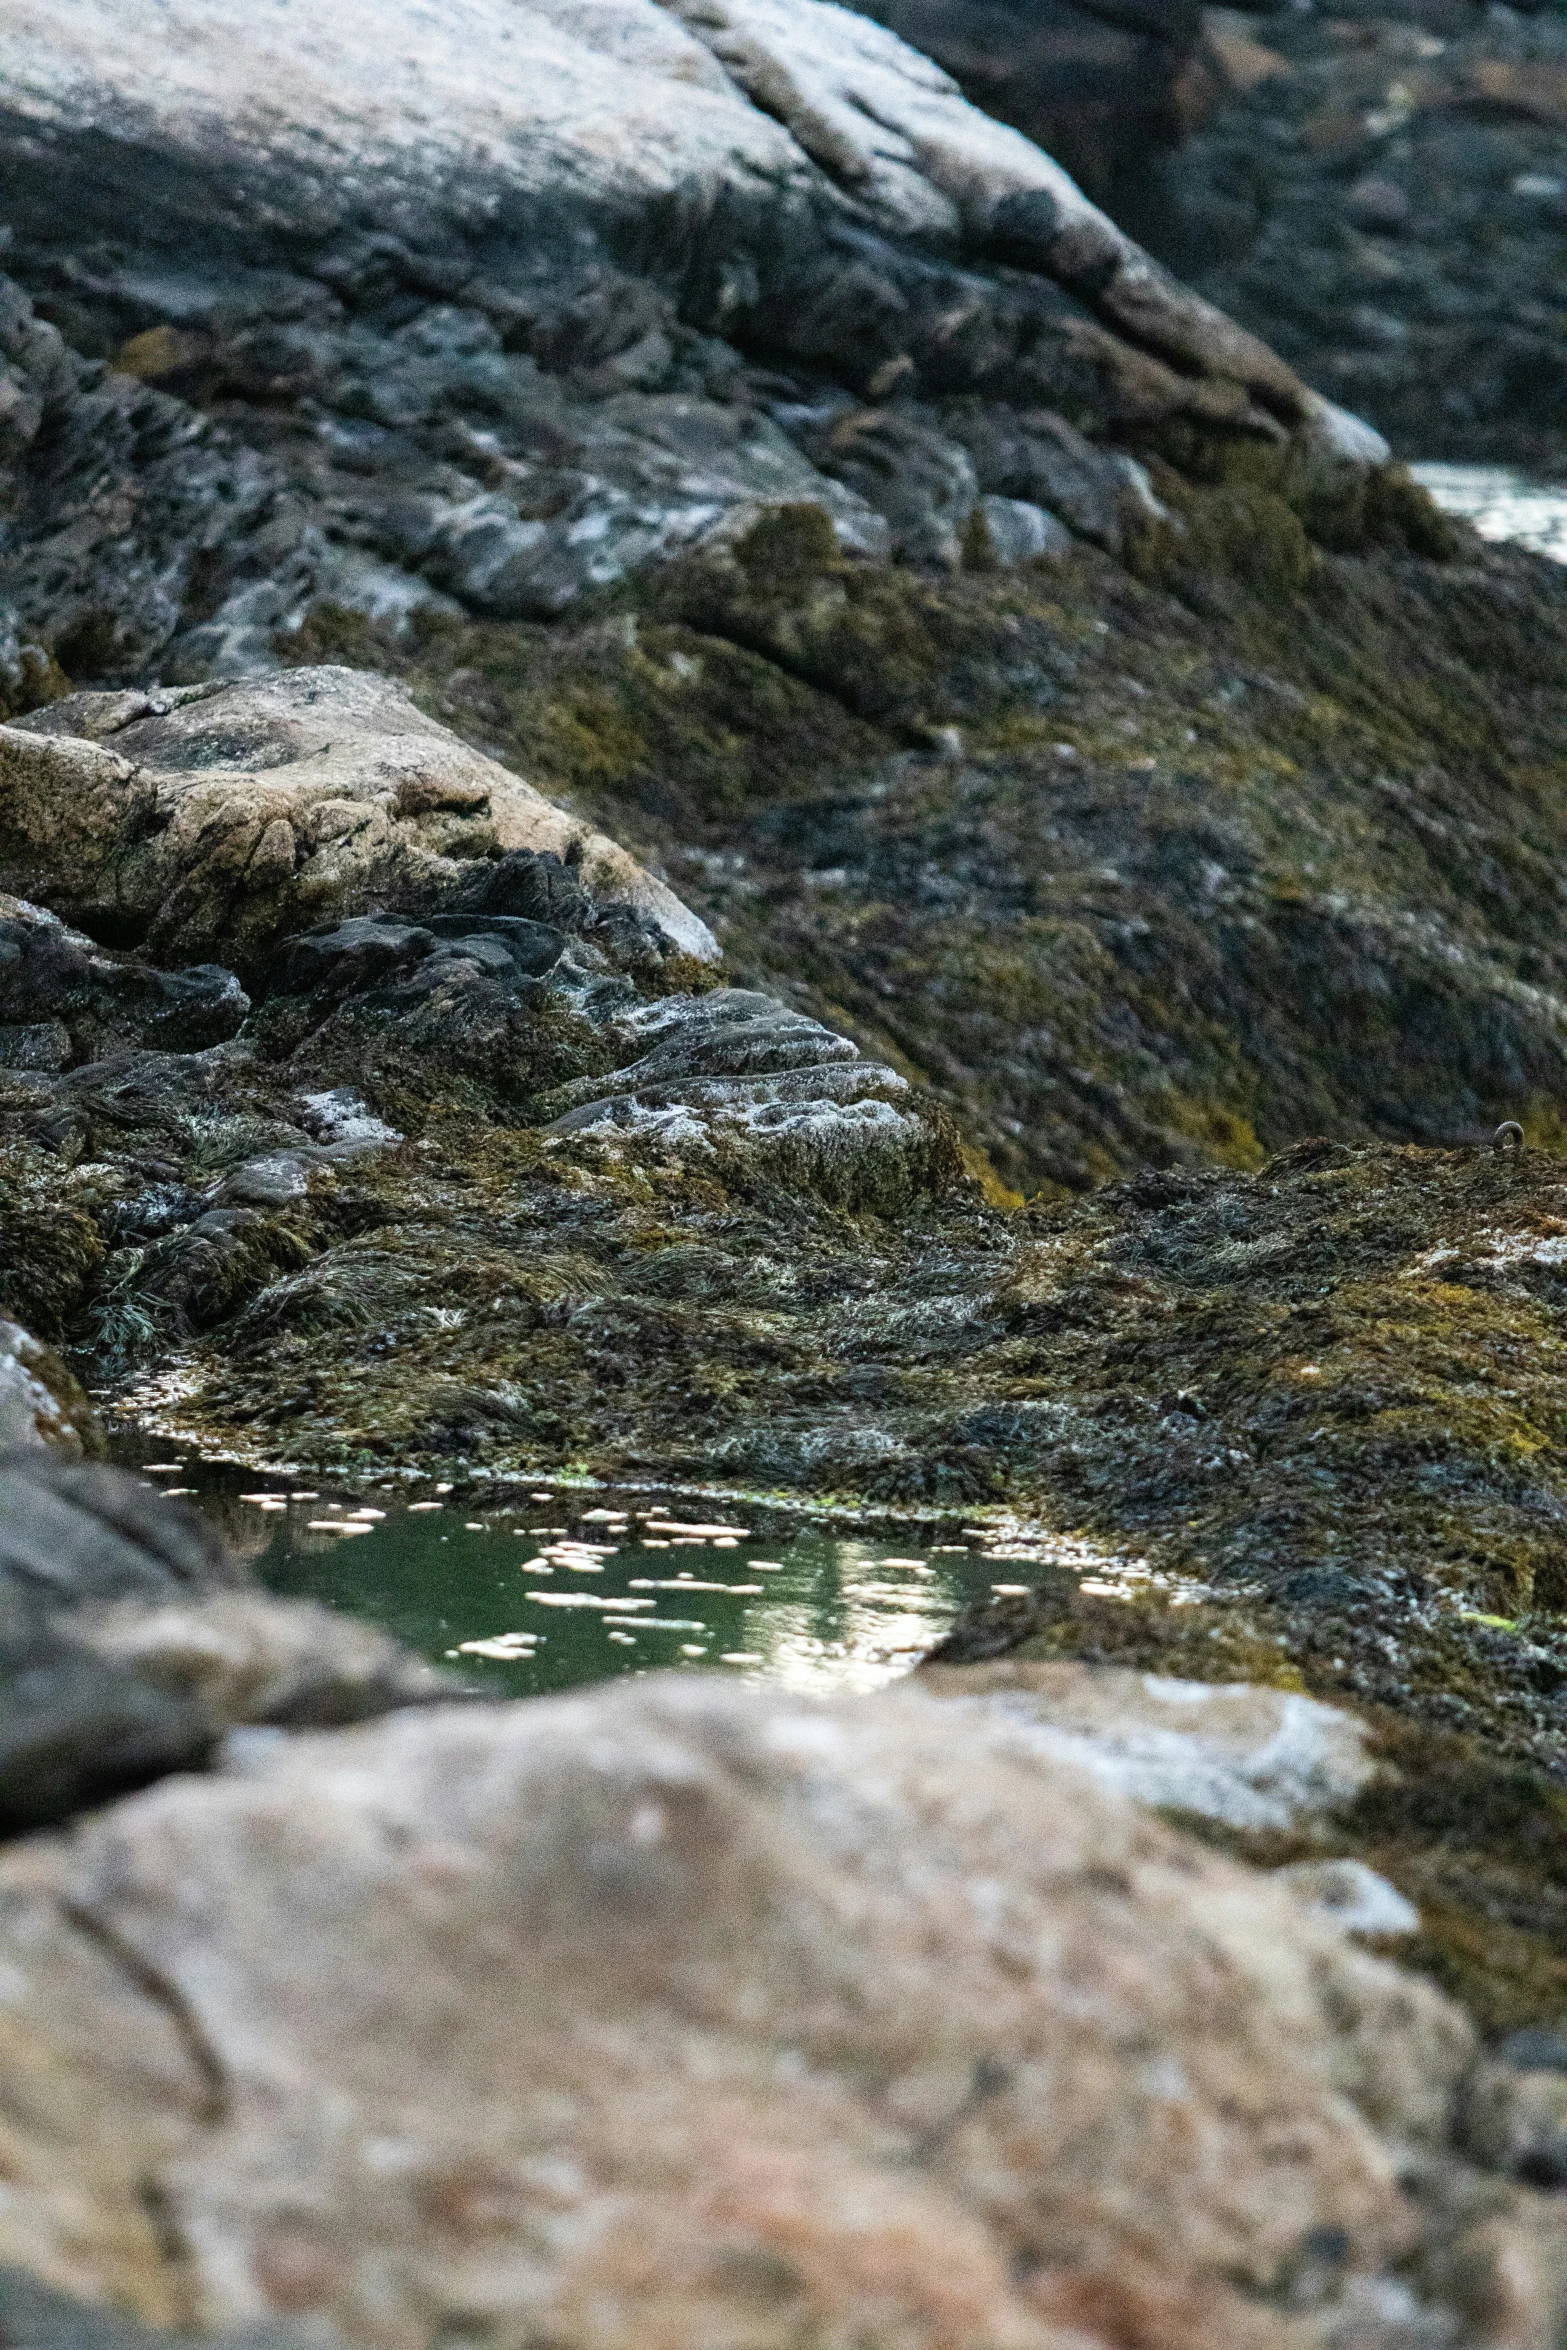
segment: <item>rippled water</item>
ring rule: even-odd
[[[293,1478],[134,1452],[124,1456],[152,1483],[194,1499],[272,1590],[316,1599],[389,1630],[427,1655],[513,1695],[542,1692],[659,1666],[734,1672],[801,1689],[866,1689],[908,1670],[969,1600],[1032,1586],[1051,1565],[1123,1583],[1146,1578],[1140,1562],[1111,1563],[1076,1540],[1012,1540],[992,1527],[850,1537],[777,1514],[745,1513],[732,1506],[578,1488],[539,1489],[525,1508],[494,1509],[456,1501],[437,1485],[315,1488]]]
[[[1415,464],[1410,471],[1442,508],[1471,522],[1483,538],[1519,543],[1555,560],[1567,564],[1567,484],[1547,484],[1502,467],[1440,463]]]

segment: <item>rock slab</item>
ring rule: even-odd
[[[342,668],[326,667],[206,688],[74,695],[0,732],[0,874],[22,894],[77,913],[91,932],[114,931],[162,955],[253,957],[293,928],[409,895],[437,898],[463,881],[462,866],[524,850],[555,855],[605,898],[632,902],[684,950],[710,960],[718,951],[705,925],[615,843],[564,814],[530,786],[423,715],[396,682]]]
[[[288,2316],[408,2350],[438,2334],[640,2350],[825,2341],[1004,2350],[1239,2350],[1480,2338],[1546,2350],[1559,2292],[1532,2196],[1463,2169],[1448,2134],[1473,2053],[1468,2026],[1431,1988],[1356,1950],[1281,1889],[1189,1844],[1086,1774],[976,1725],[955,1749],[952,1708],[917,1690],[820,1706],[668,1677],[525,1706],[413,1714],[256,1754],[218,1778],[166,1782],[62,1840],[35,1840],[1,1862],[3,2258],[22,2253],[52,2285],[200,2329]]]

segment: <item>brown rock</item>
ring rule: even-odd
[[[976,1717],[954,1742],[954,1710],[918,1690],[821,1706],[668,1678],[523,1706],[395,1715],[373,1729],[297,1740],[224,1777],[166,1782],[65,1838],[33,1841],[0,1864],[1,2259],[22,2254],[53,2283],[201,2327],[289,2314],[389,2347],[461,2335],[587,2350],[778,2350],[804,2342],[913,2350],[1245,2350],[1422,2340],[1488,2310],[1518,2350],[1545,2350],[1559,2289],[1527,2189],[1478,2186],[1447,2146],[1448,2115],[1473,2055],[1468,2026],[1433,1989],[1353,1949],[1276,1886],[1177,1837],[1128,1802]]]
[[[291,931],[387,902],[450,889],[464,864],[523,848],[559,855],[599,897],[636,904],[683,950],[711,960],[717,952],[706,926],[623,849],[553,806],[529,785],[424,716],[399,684],[342,668],[328,667],[160,693],[77,694],[0,733],[0,884],[70,913],[95,935],[144,941],[153,953],[245,961]]]
[[[1505,108],[1552,127],[1567,125],[1567,66],[1540,62],[1493,58],[1476,60],[1470,68],[1469,85],[1475,96],[1490,105]]]

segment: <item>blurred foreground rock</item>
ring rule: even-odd
[[[364,1719],[394,1706],[453,1694],[456,1687],[386,1636],[308,1604],[278,1601],[254,1589],[201,1514],[114,1467],[52,1458],[41,1450],[0,1457],[0,1833],[35,1827],[170,1771],[203,1767],[228,1728],[241,1724],[319,1725]]]
[[[89,1400],[77,1379],[53,1351],[41,1345],[21,1326],[0,1316],[0,1454],[48,1448],[75,1460],[101,1451],[102,1441]]]
[[[500,2343],[682,2350],[699,2339],[781,2346],[811,2338],[1003,2350],[1285,2350],[1286,2345],[1466,2342],[1549,2350],[1561,2312],[1561,2244],[1547,2205],[1468,2166],[1453,2136],[1475,2049],[1463,2019],[1426,1986],[1355,1950],[1284,1891],[1188,1843],[975,1709],[955,1741],[954,1707],[912,1691],[824,1707],[670,1679],[522,1706],[401,1715],[372,1729],[294,1742],[211,1779],[170,1781],[64,1839],[35,1841],[0,1862],[0,1944],[11,1985],[0,2061],[8,2184],[0,2244],[56,2286],[204,2330],[286,2315],[408,2350],[455,2328]]]

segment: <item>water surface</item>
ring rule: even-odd
[[[150,1483],[195,1500],[266,1585],[281,1595],[312,1598],[388,1630],[428,1656],[512,1695],[534,1694],[657,1667],[728,1671],[807,1691],[869,1689],[908,1670],[968,1601],[1029,1588],[1050,1565],[1137,1578],[1147,1572],[1136,1563],[1116,1569],[1075,1539],[1013,1539],[993,1526],[847,1533],[783,1513],[749,1512],[731,1504],[584,1488],[538,1489],[522,1508],[477,1506],[435,1483],[324,1487],[142,1447],[121,1454]]]
[[[1567,562],[1567,484],[1547,484],[1504,467],[1445,463],[1414,464],[1409,470],[1443,509],[1471,522],[1481,536],[1494,541],[1513,541],[1560,562]]]

